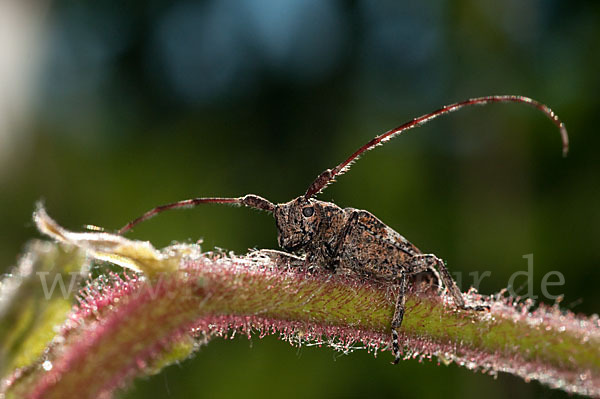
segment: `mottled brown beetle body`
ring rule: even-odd
[[[313,198],[337,177],[347,171],[352,163],[363,153],[376,147],[407,130],[416,127],[437,117],[467,106],[497,102],[510,102],[527,104],[543,112],[560,130],[563,146],[563,156],[568,152],[568,135],[564,125],[552,110],[545,105],[526,97],[516,96],[490,96],[467,100],[449,105],[410,121],[374,138],[333,169],[327,169],[318,176],[308,188],[304,195],[286,203],[276,205],[261,197],[251,194],[237,198],[223,198],[207,197],[190,199],[156,207],[124,226],[118,233],[123,234],[137,224],[165,210],[196,206],[200,204],[211,203],[242,205],[272,213],[276,221],[279,245],[283,250],[305,257],[301,258],[276,251],[268,251],[277,256],[285,256],[295,260],[300,259],[306,268],[315,268],[334,273],[362,279],[370,279],[396,287],[396,308],[391,322],[392,344],[395,364],[400,360],[400,354],[397,331],[403,320],[407,287],[416,275],[425,274],[432,276],[434,285],[440,288],[442,283],[457,308],[483,310],[480,306],[467,306],[461,293],[442,261],[433,254],[423,254],[400,234],[390,228],[369,212],[352,208],[343,209],[332,203],[320,201]]]
[[[276,205],[274,215],[278,231],[278,242],[281,248],[289,252],[306,254],[306,263],[332,271],[350,275],[360,275],[377,279],[390,281],[398,278],[399,273],[411,271],[410,261],[417,255],[422,254],[419,250],[398,233],[390,228],[369,212],[352,208],[343,209],[332,203],[305,198],[301,196],[287,203]]]

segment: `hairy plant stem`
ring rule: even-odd
[[[135,274],[105,276],[90,283],[80,292],[80,300],[42,356],[6,377],[1,388],[5,397],[54,398],[76,397],[83,398],[108,397],[136,376],[157,372],[165,365],[187,356],[211,337],[242,333],[277,334],[295,344],[318,341],[344,351],[351,351],[357,344],[375,352],[389,347],[390,322],[394,311],[393,292],[389,287],[354,278],[302,271],[258,252],[242,256],[202,253],[197,245],[177,245],[158,252],[144,243],[102,233],[70,233],[47,219],[43,220],[42,230],[60,240],[79,247],[96,259],[117,259],[117,263],[138,270]],[[472,292],[466,296],[469,302],[489,305],[491,310],[483,312],[457,310],[447,296],[414,289],[407,296],[407,308],[401,334],[405,357],[437,357],[439,361],[495,373],[507,372],[570,392],[600,397],[600,326],[598,318],[579,317],[554,307],[541,306],[531,312],[528,305],[503,296],[482,296]]]

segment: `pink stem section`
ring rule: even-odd
[[[183,339],[201,339],[238,333],[279,334],[281,338],[297,345],[317,341],[343,351],[351,351],[360,345],[374,352],[388,349],[390,338],[390,323],[393,313],[393,292],[387,287],[340,276],[309,274],[280,265],[265,257],[251,255],[244,257],[225,257],[199,253],[199,249],[189,246],[178,271],[158,275],[152,280],[138,275],[106,278],[92,282],[80,295],[80,304],[74,309],[59,335],[50,345],[45,356],[35,365],[15,372],[2,389],[7,398],[110,398],[117,389],[124,387],[136,376],[147,374],[158,359]],[[405,358],[437,358],[445,362],[453,361],[462,366],[491,373],[507,372],[574,393],[600,397],[600,324],[597,318],[586,318],[563,312],[555,307],[540,307],[535,311],[504,297],[485,297],[471,292],[467,297],[470,302],[490,305],[490,312],[459,311],[452,306],[451,299],[425,290],[413,289],[407,298],[407,309],[401,335]]]

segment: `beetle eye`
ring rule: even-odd
[[[305,217],[311,217],[314,213],[314,209],[311,205],[311,207],[306,207],[302,209],[302,213],[304,216]]]

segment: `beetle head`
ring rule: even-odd
[[[275,207],[274,214],[278,231],[278,242],[281,248],[290,252],[295,252],[303,250],[313,239],[318,233],[320,225],[321,202],[301,196],[287,203],[279,204]]]

